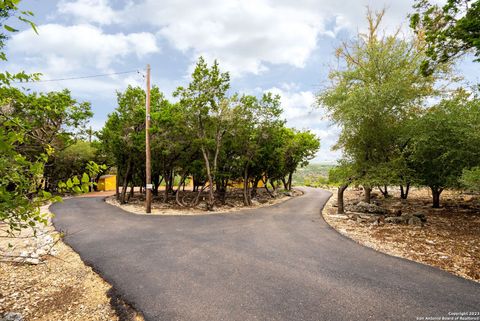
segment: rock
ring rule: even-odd
[[[350,216],[349,215],[349,219],[354,220],[352,221],[356,221],[361,218],[360,217],[358,214],[354,214]]]
[[[23,250],[20,254],[20,255],[15,261],[22,263],[27,263],[35,265],[41,263],[41,262],[37,253],[35,252],[31,252],[31,253],[24,251]]]
[[[405,216],[402,216],[398,217],[389,217],[385,218],[385,223],[398,224],[405,224],[407,220]]]
[[[1,319],[0,317],[0,321],[22,321],[24,320],[23,316],[19,313],[11,312],[7,312]]]
[[[402,210],[400,209],[394,209],[390,211],[391,215],[394,216],[401,216],[402,214]]]
[[[284,195],[291,197],[293,196],[293,193],[291,191],[287,191],[283,193],[285,194]]]
[[[261,204],[264,204],[270,202],[266,199],[260,199],[257,201]]]
[[[419,218],[415,216],[413,216],[408,219],[408,225],[422,226],[423,224],[422,225],[422,220]]]
[[[379,215],[381,214],[385,214],[386,210],[383,208],[377,205],[373,204],[370,204],[362,201],[354,205],[350,205],[348,208],[349,211],[356,212],[366,213]]]
[[[474,200],[474,196],[470,195],[464,195],[463,197],[463,201],[466,202],[472,202]]]
[[[415,217],[419,218],[423,224],[424,223],[427,222],[427,219],[424,213],[420,212],[415,212],[417,213],[413,213],[412,216]]]

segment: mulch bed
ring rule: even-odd
[[[364,245],[368,246],[385,253],[437,267],[462,277],[480,282],[480,197],[476,195],[469,195],[454,191],[446,191],[442,193],[442,208],[434,210],[431,206],[431,195],[428,189],[412,189],[407,201],[400,201],[398,191],[393,192],[393,197],[386,199],[376,193],[375,202],[391,212],[400,210],[404,214],[408,214],[421,212],[425,214],[427,221],[423,226],[415,226],[389,223],[376,225],[365,222],[357,222],[344,215],[336,215],[336,192],[329,202],[322,213],[327,222],[341,233]],[[347,204],[353,204],[363,199],[361,190],[348,189],[345,194],[345,200]]]

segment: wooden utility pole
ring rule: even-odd
[[[151,160],[150,139],[150,135],[149,131],[150,127],[150,66],[148,63],[147,67],[146,80],[146,121],[145,125],[146,135],[146,213],[151,213],[152,194],[151,173]]]

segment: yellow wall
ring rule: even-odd
[[[237,188],[243,188],[243,179],[229,183],[229,186]],[[260,180],[257,186],[260,188],[264,187],[263,181],[261,180]],[[249,187],[252,187],[252,183],[249,183]]]
[[[116,177],[114,174],[113,176],[109,176],[104,178],[100,178],[97,185],[97,189],[100,191],[112,191],[116,189]]]

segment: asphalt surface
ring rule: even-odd
[[[306,189],[305,195],[271,207],[224,214],[189,216],[141,216],[129,213],[105,203],[102,198],[71,198],[50,208],[57,215],[53,222],[58,229],[66,232],[66,242],[76,250],[87,264],[91,265],[129,302],[149,320],[233,320],[418,320],[423,317],[445,317],[454,312],[480,312],[480,284],[457,277],[438,269],[382,254],[357,244],[339,234],[327,225],[319,213],[331,194],[317,189]]]

